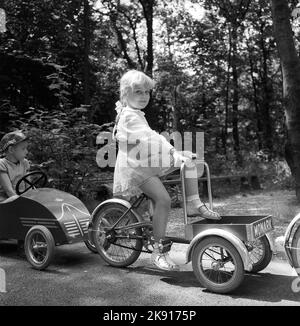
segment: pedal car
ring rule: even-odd
[[[91,251],[96,252],[95,248],[90,241],[88,235],[88,227],[90,219],[90,214],[88,210],[80,200],[74,196],[65,192],[51,188],[43,188],[46,184],[48,180],[46,174],[40,171],[36,171],[27,174],[20,180],[16,186],[16,191],[19,196],[14,196],[0,203],[0,239],[8,239],[23,240],[26,257],[29,263],[36,269],[41,270],[46,268],[50,263],[53,258],[55,246],[80,242],[84,241],[87,246]],[[20,192],[20,186],[23,181],[25,184],[25,189]],[[35,188],[40,184],[42,188]]]

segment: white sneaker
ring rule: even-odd
[[[169,256],[168,253],[160,253],[159,250],[155,249],[154,250],[151,256],[151,262],[159,268],[163,270],[170,271],[179,271],[179,266],[175,264]]]

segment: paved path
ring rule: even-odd
[[[300,293],[294,293],[291,288],[292,282],[297,279],[297,275],[286,261],[275,260],[261,273],[254,275],[247,274],[242,284],[235,294],[221,295],[211,293],[201,287],[193,274],[191,264],[184,265],[181,272],[162,272],[149,266],[149,258],[148,254],[143,254],[136,263],[128,268],[120,269],[107,266],[97,254],[90,253],[83,243],[58,247],[53,264],[45,271],[40,272],[32,269],[25,259],[19,258],[16,254],[16,246],[12,244],[0,244],[0,268],[5,269],[7,281],[5,293],[0,293],[0,305],[95,305],[108,306],[112,305],[135,306],[164,305],[168,306],[237,305],[300,305]],[[184,261],[185,245],[175,245],[172,256],[179,263]]]

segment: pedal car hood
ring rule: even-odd
[[[90,217],[90,213],[85,206],[79,199],[72,195],[62,191],[56,189],[50,188],[40,188],[36,190],[31,190],[23,194],[22,196],[40,203],[41,204],[49,209],[57,218],[58,221],[62,218],[63,214],[62,214],[64,209],[73,208],[75,209],[83,215]]]
[[[90,218],[90,214],[88,210],[85,206],[79,199],[72,195],[62,191],[56,189],[50,188],[41,188],[37,189],[28,191],[21,196],[39,203],[48,209],[55,217],[57,221],[61,226],[68,237],[74,239],[78,237],[87,237],[88,231],[88,226]]]

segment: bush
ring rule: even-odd
[[[30,151],[29,158],[33,164],[33,169],[41,169],[48,174],[51,186],[70,193],[83,200],[93,199],[97,191],[97,181],[101,172],[96,163],[96,138],[99,133],[101,127],[95,124],[92,124],[87,121],[87,109],[83,107],[71,109],[66,112],[54,111],[50,112],[40,111],[33,108],[27,112],[29,116],[28,120],[23,123],[22,129],[25,130],[30,138]],[[91,182],[92,179],[96,181]]]

